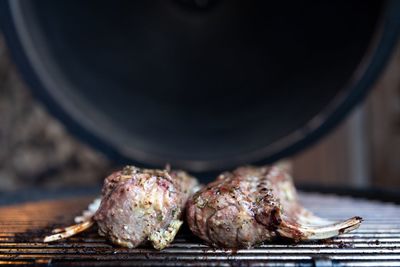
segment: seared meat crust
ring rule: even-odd
[[[103,194],[100,206],[93,218],[97,223],[99,230],[99,234],[108,237],[112,242],[125,247],[136,247],[148,241],[157,249],[161,249],[167,246],[173,239],[182,223],[181,216],[187,200],[197,186],[197,180],[182,171],[171,171],[165,170],[143,169],[137,168],[133,166],[127,166],[121,171],[115,172],[105,179],[102,194]]]
[[[222,174],[213,182],[198,192],[187,203],[187,221],[192,232],[210,244],[217,247],[234,248],[251,247],[264,241],[269,241],[279,235],[296,240],[316,239],[327,238],[357,228],[362,218],[356,217],[342,223],[336,224],[317,217],[305,209],[299,204],[296,192],[289,174],[289,170],[286,164],[273,165],[275,166],[255,167],[250,166],[238,168],[232,172],[226,172]]]

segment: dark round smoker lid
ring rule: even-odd
[[[246,163],[261,164],[292,154],[321,137],[340,121],[363,97],[381,72],[399,35],[400,23],[400,1],[270,1],[176,0],[129,1],[36,1],[0,0],[0,24],[16,63],[31,89],[64,124],[76,135],[120,162],[159,167],[167,163],[173,166],[201,172],[226,169]]]

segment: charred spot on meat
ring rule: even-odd
[[[48,242],[71,236],[90,227],[93,223],[97,223],[100,235],[105,236],[114,243],[126,247],[133,248],[150,241],[155,249],[162,249],[169,245],[173,240],[182,223],[181,217],[188,199],[196,189],[198,185],[196,179],[181,171],[142,169],[132,166],[127,166],[123,170],[115,172],[106,178],[103,186],[101,201],[97,200],[89,206],[89,210],[84,212],[82,216],[76,218],[77,225],[61,229],[54,229],[54,235],[46,237],[44,241]]]
[[[338,223],[334,223],[314,215],[300,205],[287,165],[282,163],[273,166],[257,167],[248,166],[238,168],[232,172],[223,173],[213,182],[198,192],[187,203],[187,221],[192,232],[213,246],[228,248],[248,248],[265,241],[269,241],[279,236],[285,237],[297,241],[329,238],[358,228],[362,219],[357,217]]]

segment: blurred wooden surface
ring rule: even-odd
[[[349,140],[349,120],[346,120],[346,122],[342,124],[332,133],[308,149],[293,157],[293,170],[296,183],[317,183],[337,185],[347,185],[351,179],[350,175],[349,150],[348,144]]]
[[[392,61],[384,75],[370,96],[366,104],[369,118],[369,123],[367,132],[370,134],[372,180],[373,185],[390,187],[395,186],[400,189],[400,49],[397,49]]]
[[[321,184],[386,187],[399,190],[400,186],[400,43],[383,74],[379,79],[364,103],[354,112],[337,128],[325,138],[305,151],[293,157],[293,166],[295,177],[297,183],[316,183]]]

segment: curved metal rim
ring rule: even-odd
[[[361,101],[366,95],[370,85],[375,81],[383,69],[400,34],[400,1],[389,0],[386,4],[378,34],[368,53],[348,84],[325,110],[321,112],[303,127],[274,143],[246,155],[239,155],[233,158],[210,162],[196,161],[170,161],[173,166],[184,167],[190,171],[199,172],[215,171],[245,163],[262,164],[269,163],[297,152],[315,142],[325,135],[343,119],[353,107]],[[141,166],[153,167],[165,163],[165,159],[158,158],[154,155],[146,155],[147,163],[137,161],[135,155],[128,155],[107,141],[96,135],[81,124],[56,103],[54,99],[49,93],[36,73],[23,49],[22,43],[18,36],[10,10],[10,2],[2,0],[0,4],[0,19],[2,28],[13,57],[23,77],[34,93],[54,116],[64,123],[68,130],[85,142],[104,153],[114,160],[120,163],[132,163]]]

